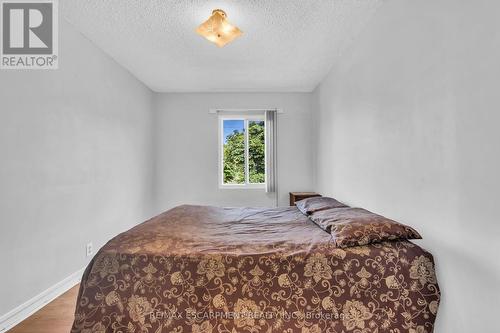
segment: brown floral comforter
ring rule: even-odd
[[[72,333],[133,332],[191,332],[195,333],[224,332],[317,332],[393,333],[404,332],[419,333],[432,332],[440,297],[431,254],[409,241],[388,242],[341,249],[333,246],[331,236],[313,223],[295,207],[268,209],[203,207],[186,205],[174,208],[114,238],[100,250],[89,265],[82,279]]]

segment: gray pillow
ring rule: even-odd
[[[296,202],[295,204],[302,213],[306,215],[310,215],[316,212],[327,209],[344,207],[348,207],[348,206],[332,198],[328,197],[312,197]]]

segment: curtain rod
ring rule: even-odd
[[[246,112],[271,111],[275,111],[279,114],[284,113],[283,109],[277,108],[273,108],[253,109],[246,108],[232,109],[226,109],[213,108],[209,109],[209,111],[210,114],[215,114],[219,112]]]

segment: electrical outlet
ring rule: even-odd
[[[93,255],[93,246],[92,242],[86,244],[86,256],[88,257]]]

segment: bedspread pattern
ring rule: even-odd
[[[222,332],[357,332],[395,332],[427,333],[432,332],[440,296],[431,255],[409,241],[389,242],[341,249],[333,246],[327,233],[320,229],[294,208],[268,210],[248,209],[223,209],[212,207],[180,206],[118,236],[109,242],[95,257],[85,272],[82,282],[72,332],[76,333],[111,332],[193,332],[197,333]]]

